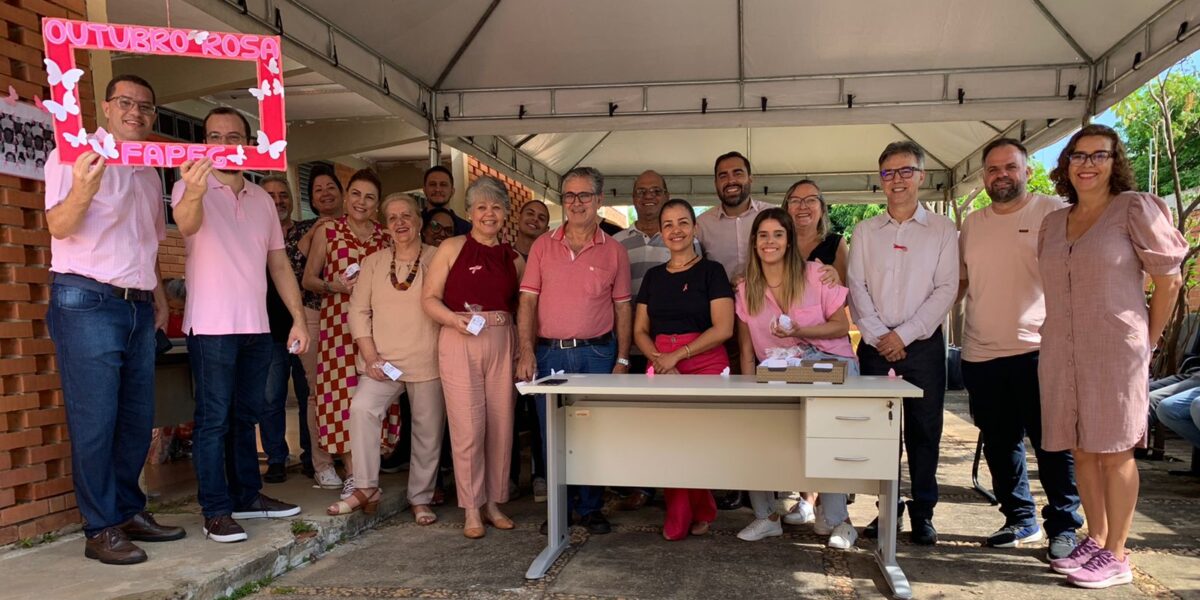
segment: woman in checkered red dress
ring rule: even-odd
[[[357,270],[347,275],[347,270],[374,252],[388,247],[389,241],[383,229],[375,222],[381,189],[380,181],[373,171],[364,168],[353,175],[348,186],[345,215],[334,221],[322,224],[315,233],[304,278],[304,288],[324,294],[320,316],[320,338],[318,348],[317,383],[317,435],[320,446],[331,454],[340,455],[349,472],[351,463],[349,436],[349,408],[358,380],[354,357],[355,346],[348,322],[349,298],[357,280]],[[394,446],[399,430],[399,406],[393,403],[384,426],[385,446]],[[347,472],[341,496],[345,500],[355,491],[353,473]]]

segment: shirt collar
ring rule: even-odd
[[[564,223],[550,233],[551,239],[558,241],[564,240],[565,234],[566,223]],[[597,225],[592,240],[592,244],[601,244],[605,242],[605,237],[603,230]]]
[[[228,189],[232,191],[231,186],[225,184],[218,180],[215,175],[210,174],[207,181],[209,189]],[[255,185],[250,180],[244,179],[243,187],[241,193],[246,193],[249,189],[251,185]]]
[[[918,201],[916,209],[911,220],[922,226],[928,225],[928,212],[920,201]],[[898,226],[903,224],[898,222],[885,210],[882,216],[884,218],[880,221],[879,228],[881,229],[893,223]]]
[[[758,201],[752,197],[749,200],[749,209],[743,214],[736,217],[730,217],[725,212],[722,205],[718,204],[714,209],[719,220],[720,219],[735,219],[743,217],[752,212],[757,212],[772,206],[767,203]]]

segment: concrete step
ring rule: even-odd
[[[80,532],[28,549],[14,550],[0,555],[0,573],[4,573],[0,599],[53,598],[57,600],[110,599],[164,599],[179,600],[219,598],[233,593],[239,586],[266,578],[273,578],[321,556],[340,543],[407,509],[406,488],[407,472],[382,476],[383,499],[376,514],[369,516],[359,511],[347,516],[335,517],[325,515],[325,507],[338,500],[339,490],[312,489],[312,480],[293,472],[286,483],[264,485],[264,494],[302,506],[302,514],[285,519],[257,519],[240,521],[250,538],[243,543],[223,544],[204,539],[200,509],[193,498],[160,507],[156,517],[161,523],[185,527],[188,537],[173,543],[139,543],[150,557],[145,563],[129,566],[110,566],[84,557],[84,538]],[[312,526],[313,531],[293,534],[293,524],[303,522]]]

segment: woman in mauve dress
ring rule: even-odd
[[[1103,125],[1087,125],[1071,138],[1051,175],[1057,190],[1072,206],[1046,215],[1039,237],[1039,264],[1045,291],[1047,316],[1043,326],[1039,375],[1042,400],[1043,448],[1048,451],[1073,450],[1077,482],[1089,533],[1068,557],[1052,561],[1050,565],[1077,586],[1096,589],[1132,582],[1132,573],[1124,550],[1139,492],[1139,477],[1132,450],[1143,446],[1148,423],[1148,369],[1151,351],[1158,343],[1181,285],[1180,264],[1188,248],[1182,236],[1174,227],[1166,204],[1157,196],[1135,192],[1132,171],[1124,148],[1115,131]],[[1147,273],[1154,284],[1147,307],[1145,279]]]

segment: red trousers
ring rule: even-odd
[[[716,519],[717,513],[715,501],[709,490],[666,488],[664,494],[666,513],[663,529],[664,537],[670,540],[679,540],[687,537],[693,522],[711,523]],[[714,348],[679,362],[676,367],[681,374],[720,374],[729,364],[728,356],[723,346],[719,345]],[[671,352],[696,339],[700,334],[657,335],[655,339],[656,350],[663,353]]]

